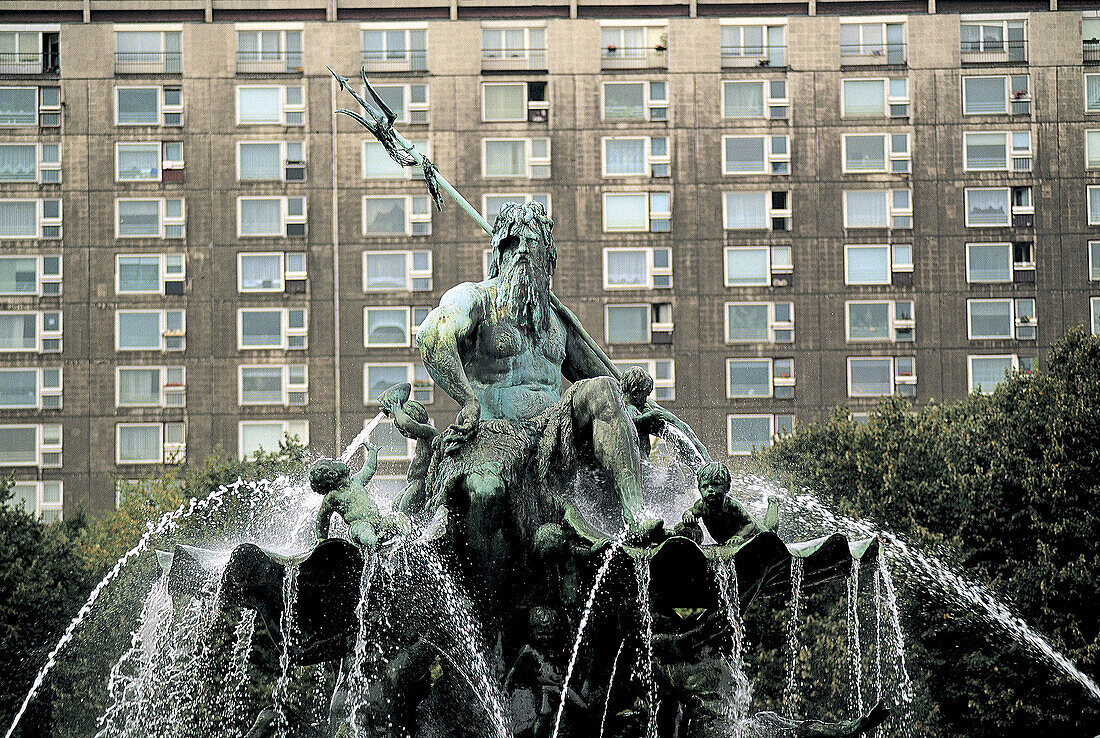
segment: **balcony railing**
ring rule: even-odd
[[[786,46],[771,45],[767,46],[721,46],[721,63],[723,68],[777,67],[781,68],[786,66]]]
[[[5,52],[0,54],[0,74],[7,75],[23,75],[56,74],[60,73],[60,61],[58,52],[39,53]]]
[[[302,51],[260,51],[237,51],[236,64],[236,73],[251,74],[277,74],[281,73],[300,74],[303,70],[303,62]]]
[[[546,48],[529,48],[508,50],[494,49],[482,49],[481,56],[481,63],[482,71],[526,71],[543,72],[548,70]]]
[[[1028,40],[1008,40],[1006,41],[984,41],[964,42],[961,46],[961,61],[965,64],[1026,64],[1028,60]]]
[[[182,74],[181,64],[182,54],[178,52],[115,52],[115,73],[120,74]]]
[[[427,72],[427,55],[425,50],[394,51],[361,51],[361,63],[366,72]]]
[[[601,49],[601,66],[602,70],[626,69],[667,68],[667,50],[664,46],[646,47],[628,47],[606,46]]]
[[[1085,39],[1083,42],[1083,60],[1085,64],[1100,64],[1100,39]]]
[[[905,65],[907,60],[905,43],[888,43],[884,44],[840,44],[840,60],[842,66],[898,66]]]

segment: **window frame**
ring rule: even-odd
[[[552,158],[551,140],[549,136],[522,137],[496,136],[498,137],[482,137],[481,142],[481,174],[483,179],[489,180],[510,179],[550,179],[550,170]],[[488,144],[501,142],[524,142],[524,173],[519,175],[505,174],[490,174],[488,170]],[[547,155],[543,157],[533,157],[534,139],[546,140]],[[534,167],[547,167],[547,173],[545,177],[533,175]]]
[[[58,468],[62,467],[64,440],[64,432],[62,423],[10,423],[0,423],[0,430],[21,429],[33,429],[35,436],[35,453],[36,459],[32,462],[19,462],[11,463],[0,460],[0,467],[21,467]],[[57,441],[53,442],[47,435],[47,428],[51,437],[56,433]]]
[[[178,421],[167,421],[163,422],[122,422],[116,423],[115,446],[115,466],[158,465],[164,465],[183,462],[186,454],[186,423]],[[123,428],[138,427],[148,427],[158,426],[158,452],[156,460],[149,459],[133,460],[123,460],[121,456],[121,440]],[[183,426],[184,440],[181,444],[168,441],[168,425]]]
[[[170,352],[183,352],[186,348],[186,310],[179,308],[166,309],[148,308],[116,308],[114,319],[115,336],[114,347],[116,353],[125,352],[138,352],[145,351],[165,353]],[[119,319],[122,314],[150,314],[152,313],[158,314],[159,347],[155,348],[123,348],[119,347],[120,330]],[[179,313],[181,329],[177,331],[168,331],[168,313]],[[181,337],[178,347],[169,348],[167,338]]]
[[[306,139],[298,140],[253,140],[236,140],[234,149],[235,153],[235,168],[236,182],[241,183],[286,182],[299,182],[304,181],[304,169],[307,158],[307,143]],[[242,160],[241,149],[243,145],[277,145],[279,149],[279,157],[280,163],[278,176],[262,178],[256,177],[242,178],[241,164]],[[288,149],[290,144],[296,144],[301,147],[302,155],[301,161],[293,165],[303,167],[303,179],[288,179],[287,170],[292,164],[289,158]]]
[[[60,480],[15,480],[11,491],[15,492],[17,487],[32,487],[35,504],[35,509],[33,513],[36,518],[47,524],[64,520],[64,482]],[[59,502],[46,502],[46,486],[56,486]],[[56,513],[56,519],[49,513]]]
[[[187,216],[186,201],[184,197],[115,197],[115,239],[121,239],[140,238],[149,239],[173,240],[186,238],[186,226]],[[119,230],[121,223],[120,202],[158,202],[158,235],[140,234],[122,234]],[[167,216],[167,202],[179,200],[181,215],[177,218]],[[178,227],[182,230],[179,236],[167,236],[169,227]]]
[[[361,202],[361,235],[365,238],[405,238],[430,236],[432,231],[432,205],[427,195],[395,194],[382,194],[380,195],[363,195]],[[405,229],[404,234],[392,233],[367,233],[367,204],[368,200],[404,200],[404,207]],[[421,233],[414,232],[418,224],[427,224],[426,231]],[[425,212],[413,213],[418,204],[423,206]]]
[[[722,218],[724,231],[749,231],[764,230],[772,232],[788,232],[792,230],[793,224],[793,210],[792,199],[793,191],[789,189],[768,189],[764,190],[750,189],[722,190]],[[729,223],[729,201],[727,195],[743,194],[744,193],[761,193],[764,197],[764,214],[765,226],[761,228],[730,228]],[[775,208],[773,204],[774,194],[779,191],[786,194],[787,208]],[[775,219],[786,219],[786,227],[779,229],[775,228]]]
[[[0,367],[0,375],[18,372],[33,372],[35,377],[35,400],[33,404],[27,405],[3,405],[1,410],[29,410],[46,411],[63,409],[64,370],[62,366],[51,367],[7,366]],[[46,385],[46,372],[57,372],[57,385]],[[57,404],[49,404],[44,401],[48,398],[57,397]]]
[[[1023,116],[1031,114],[1030,106],[1032,99],[1030,80],[1030,74],[963,74],[960,87],[962,112],[963,116],[984,115],[988,116],[995,115]],[[996,79],[997,77],[1002,80],[1004,90],[1005,108],[999,111],[968,111],[967,106],[967,81],[973,79]],[[1023,95],[1017,96],[1012,84],[1013,77],[1023,77],[1027,79],[1028,87]],[[1015,112],[1013,109],[1014,103],[1027,103],[1027,111]]]
[[[997,382],[987,391],[981,389],[975,385],[973,367],[974,359],[1008,359],[1010,362],[1010,369],[1005,371],[1018,371],[1020,367],[1019,356],[1015,353],[1011,354],[968,354],[967,359],[967,378],[968,394],[978,392],[985,395],[992,394],[996,387],[1004,381],[1003,377]]]
[[[186,282],[186,256],[181,254],[153,253],[146,252],[142,253],[116,253],[115,258],[115,295],[165,295],[167,282]],[[121,258],[152,258],[158,258],[158,289],[152,290],[121,290]],[[169,273],[169,257],[179,257],[181,263],[179,274]]]
[[[917,377],[915,356],[910,355],[900,356],[865,356],[846,356],[846,379],[847,397],[854,399],[880,398],[893,396],[901,394],[898,388],[903,385],[913,386],[912,394],[906,396],[915,396],[915,386],[917,382]],[[853,362],[880,362],[889,361],[890,389],[889,393],[853,393],[852,370]],[[913,374],[903,374],[898,364],[899,359],[905,359],[913,363]]]
[[[795,421],[795,415],[788,413],[773,414],[769,413],[730,413],[726,419],[727,454],[732,457],[750,457],[754,450],[760,450],[769,446],[778,437],[783,434],[779,429],[780,422],[779,418],[790,418],[790,427],[793,433]],[[734,449],[733,442],[733,422],[735,418],[765,418],[769,419],[770,436],[766,443],[759,446],[754,445],[749,451],[739,451]]]
[[[63,222],[64,218],[63,199],[59,197],[33,198],[5,197],[0,200],[0,206],[6,203],[35,203],[35,235],[28,235],[0,236],[0,240],[6,241],[23,240],[59,240],[63,238]],[[57,217],[46,217],[45,212],[45,202],[56,202],[58,213]]]
[[[846,133],[842,134],[841,165],[842,174],[864,175],[871,174],[907,175],[911,172],[912,164],[912,148],[910,138],[910,132],[872,132]],[[852,138],[870,138],[872,137],[881,138],[883,150],[883,164],[881,168],[852,168],[848,159],[848,141]],[[904,136],[906,144],[904,155],[899,154],[893,150],[893,139],[897,136]],[[904,168],[895,169],[894,165],[899,162],[904,162]]]
[[[433,253],[431,249],[405,249],[401,250],[363,250],[362,255],[362,289],[364,293],[387,292],[430,292],[433,288]],[[368,258],[375,255],[403,255],[405,259],[405,284],[404,288],[396,287],[370,287],[368,281]],[[428,265],[426,269],[415,269],[414,265],[417,254],[426,255]],[[418,289],[414,287],[416,279],[428,279],[428,285]]]
[[[247,363],[239,365],[237,373],[238,383],[237,403],[239,407],[275,406],[286,407],[303,407],[308,405],[309,371],[308,363],[280,364],[257,364]],[[253,369],[280,369],[280,389],[281,399],[277,402],[246,401],[244,383],[246,371]],[[304,378],[302,382],[292,382],[290,375],[292,369],[301,370]],[[291,393],[302,393],[304,402],[291,402]]]
[[[365,348],[407,348],[414,347],[416,332],[420,324],[414,325],[413,311],[419,308],[409,305],[365,305],[363,309],[363,344]],[[369,322],[369,313],[374,310],[404,311],[404,322],[405,337],[402,342],[392,342],[374,343],[370,342]]]
[[[238,195],[236,199],[236,222],[238,238],[305,238],[308,234],[308,198],[303,195]],[[243,233],[243,202],[247,200],[264,200],[268,201],[277,200],[280,204],[280,221],[277,232],[251,233]],[[289,202],[293,199],[301,200],[302,206],[302,215],[289,215]],[[288,226],[302,224],[304,233],[292,236],[287,234]]]
[[[841,119],[908,119],[910,115],[910,108],[912,101],[908,76],[881,77],[877,76],[867,77],[843,77],[840,81],[840,97]],[[877,81],[882,83],[882,92],[883,114],[863,115],[849,113],[846,108],[845,83],[850,82],[864,82]],[[906,83],[906,94],[902,97],[893,95],[890,88],[892,82],[903,79]],[[905,114],[894,114],[893,107],[904,105]]]
[[[401,167],[401,174],[389,176],[381,175],[368,175],[367,158],[367,151],[369,146],[383,146],[377,140],[364,138],[360,146],[360,165],[361,179],[365,182],[396,182],[423,179],[423,172],[420,166]],[[431,157],[431,151],[430,138],[413,137],[408,140],[423,155]]]
[[[911,187],[904,188],[892,188],[884,190],[875,189],[871,190],[843,190],[842,195],[843,226],[845,230],[881,229],[890,230],[911,230],[913,219],[913,192]],[[849,220],[848,196],[852,193],[860,193],[883,194],[886,198],[886,223],[882,225],[850,225]],[[899,207],[895,205],[896,194],[900,192],[907,192],[908,207]],[[896,223],[900,219],[908,219],[908,225]]]
[[[61,253],[29,253],[0,253],[0,261],[8,260],[29,259],[35,260],[35,292],[0,292],[0,297],[33,297],[60,296],[63,291],[63,259]],[[57,259],[57,273],[47,274],[45,265],[46,259]],[[46,285],[55,285],[57,291],[45,289]]]
[[[671,176],[671,152],[669,136],[656,136],[638,135],[630,136],[614,135],[601,137],[601,177],[605,179],[638,178],[666,178]],[[641,141],[643,149],[642,160],[643,173],[609,173],[607,168],[608,160],[607,145],[609,141]],[[666,154],[662,156],[657,156],[652,154],[653,139],[664,139]],[[668,167],[668,175],[654,174],[654,167],[661,165]]]
[[[269,126],[292,128],[298,128],[307,126],[307,114],[308,108],[305,84],[288,85],[270,84],[237,84],[234,86],[235,92],[235,126],[240,127]],[[241,121],[241,91],[243,89],[273,89],[279,89],[279,121]],[[289,87],[296,87],[301,90],[302,98],[302,104],[290,104],[287,99],[287,92]],[[296,123],[290,122],[290,116],[301,115],[301,122]]]
[[[55,142],[37,142],[25,141],[21,142],[9,141],[0,144],[0,148],[29,147],[34,149],[35,164],[34,173],[31,178],[19,179],[4,179],[3,184],[28,184],[49,185],[60,184],[62,180],[62,147],[59,141]],[[45,161],[44,150],[46,146],[51,146],[57,150],[57,161]],[[46,172],[56,173],[56,178],[50,178],[45,175]]]
[[[423,365],[416,362],[405,362],[367,361],[363,363],[363,393],[364,407],[379,406],[378,399],[370,400],[370,393],[371,389],[369,377],[371,367],[401,368],[405,369],[405,381],[411,384],[413,388],[411,397],[421,403],[425,405],[434,403],[434,382]],[[416,377],[422,372],[423,377]],[[423,371],[418,373],[418,368]]]
[[[738,134],[734,135],[723,135],[721,139],[722,176],[786,176],[791,174],[791,149],[790,136],[786,134]],[[746,171],[731,171],[727,145],[732,139],[762,139],[762,145],[763,153],[760,170]],[[774,153],[775,139],[784,139],[785,153],[779,154]],[[784,171],[775,171],[776,165],[785,164]]]
[[[674,358],[643,358],[637,359],[621,358],[612,361],[613,366],[623,374],[629,368],[635,366],[643,368],[653,380],[654,388],[648,398],[660,402],[675,402],[675,387],[676,379]],[[667,363],[668,373],[668,378],[658,378],[657,363]]]
[[[305,307],[240,307],[237,311],[237,351],[296,351],[308,349],[309,321],[309,309]],[[245,313],[260,312],[276,312],[280,312],[280,341],[278,345],[273,344],[257,345],[243,345],[243,318]],[[290,327],[290,311],[301,311],[303,315],[303,325],[300,329]],[[303,338],[301,346],[291,346],[291,338]]]
[[[793,301],[749,300],[726,300],[723,306],[724,343],[729,345],[748,344],[778,344],[785,345],[794,343],[794,332],[796,324]],[[729,311],[731,306],[740,306],[743,305],[767,305],[767,322],[766,329],[769,337],[763,339],[734,339],[730,337],[730,318]],[[784,304],[789,306],[790,316],[790,321],[779,321],[776,317],[776,304]],[[791,341],[776,340],[776,331],[791,330]]]
[[[793,399],[791,398],[776,398],[776,387],[794,387],[796,383],[795,374],[793,367],[793,358],[783,357],[727,357],[725,363],[726,400],[755,399]],[[765,364],[767,368],[768,385],[766,394],[735,394],[733,390],[732,376],[731,372],[734,364],[751,364],[750,363]],[[791,361],[791,373],[786,376],[777,376],[778,371],[775,366],[776,360]]]
[[[186,406],[186,367],[182,366],[148,365],[121,365],[115,367],[115,408],[137,408],[148,407],[171,408],[182,408]],[[132,370],[147,371],[158,371],[159,397],[157,403],[131,402],[122,402],[121,395],[121,376],[123,372]],[[171,372],[179,372],[181,382],[175,383],[170,381]],[[169,398],[179,397],[178,403]]]
[[[645,246],[615,246],[602,248],[603,289],[611,291],[628,290],[638,290],[671,289],[673,282],[672,278],[673,268],[671,247]],[[609,255],[618,252],[645,252],[645,275],[643,283],[632,283],[628,285],[612,284],[609,280]],[[656,250],[667,251],[668,267],[655,267],[655,254]],[[668,276],[668,285],[655,286],[654,278],[658,276]]]
[[[552,198],[550,193],[514,192],[487,192],[482,194],[482,204],[481,213],[491,225],[499,213],[499,208],[494,212],[489,213],[488,198],[506,198],[511,201],[523,204],[537,201],[543,204],[548,216],[552,216]]]
[[[791,274],[793,270],[793,258],[788,258],[787,263],[782,264],[775,258],[777,251],[786,249],[788,257],[792,257],[792,246],[788,244],[739,244],[723,246],[723,264],[724,286],[728,288],[738,288],[766,286],[770,287],[774,278],[779,274]],[[764,279],[750,282],[732,283],[731,278],[729,259],[732,252],[739,251],[761,251],[765,251],[765,269],[768,273]]]
[[[35,326],[35,346],[31,348],[0,348],[1,353],[61,353],[63,349],[63,334],[64,330],[62,310],[16,310],[0,310],[0,316],[14,315],[29,316],[34,316]],[[45,327],[47,316],[56,316],[57,329],[47,331]],[[46,348],[45,341],[57,341],[55,349],[51,343],[50,348]]]
[[[170,127],[175,128],[182,127],[184,122],[183,118],[184,110],[181,85],[115,85],[113,89],[114,115],[114,126],[119,127]],[[156,113],[157,123],[146,122],[128,123],[120,122],[120,113],[119,94],[120,90],[156,90],[157,108]],[[176,89],[180,91],[180,105],[169,105],[166,100],[166,89]],[[179,122],[169,122],[169,115],[179,115]]]
[[[845,342],[858,344],[865,343],[913,343],[915,339],[913,335],[906,339],[898,338],[898,330],[909,330],[915,332],[915,301],[911,299],[888,299],[845,300]],[[861,305],[885,305],[887,309],[887,316],[886,335],[880,338],[852,338],[852,308]],[[902,320],[897,317],[899,303],[909,303],[911,319]]]
[[[719,118],[724,121],[745,121],[754,120],[777,121],[788,121],[790,113],[790,98],[789,87],[785,78],[777,79],[772,78],[758,79],[731,79],[721,79]],[[726,99],[727,95],[727,85],[740,84],[750,84],[761,84],[762,115],[727,115]],[[784,97],[772,97],[772,85],[777,82],[782,82],[784,89]]]
[[[669,84],[666,78],[661,80],[607,80],[601,81],[600,92],[600,118],[601,122],[620,123],[634,123],[641,122],[668,123],[670,107],[669,102]],[[610,84],[642,84],[642,115],[638,117],[608,117],[606,109],[606,87]],[[661,98],[654,98],[652,87],[654,83],[665,85],[665,96]],[[655,116],[656,111],[664,111]]]

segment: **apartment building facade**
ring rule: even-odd
[[[978,3],[681,3],[548,5],[394,1],[379,9],[329,2],[105,2],[0,2],[0,472],[16,474],[18,499],[51,520],[81,506],[93,511],[114,507],[117,480],[138,479],[220,445],[242,455],[295,434],[318,454],[333,455],[374,415],[381,389],[408,380],[440,428],[453,420],[456,404],[432,386],[414,347],[415,327],[449,287],[484,277],[487,238],[456,206],[434,213],[421,179],[394,166],[367,132],[334,111],[354,103],[339,93],[325,65],[351,77],[362,66],[399,117],[397,125],[490,220],[504,200],[540,200],[552,214],[559,257],[554,289],[620,366],[643,365],[656,379],[655,397],[692,425],[716,455],[735,457],[839,405],[864,414],[884,395],[899,394],[919,405],[992,389],[1008,369],[1028,369],[1070,325],[1085,324],[1100,333],[1100,16],[1085,3],[1016,3],[1006,11]],[[385,423],[376,431],[386,462],[379,484],[398,485],[412,448]]]

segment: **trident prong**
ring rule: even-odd
[[[339,84],[341,90],[347,90],[366,113],[369,119],[360,113],[345,109],[339,109],[335,112],[346,115],[355,120],[370,131],[377,139],[382,140],[393,132],[393,125],[398,117],[379,96],[366,78],[365,69],[361,69],[361,76],[367,92],[373,100],[373,104],[367,102],[349,83],[349,79],[336,73],[331,67],[327,68]]]

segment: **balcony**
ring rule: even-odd
[[[523,49],[483,49],[481,53],[481,66],[483,72],[546,72],[548,68],[546,48],[532,48]]]
[[[781,68],[786,67],[786,46],[771,45],[767,47],[759,46],[721,46],[721,64],[723,69],[746,68]]]
[[[840,44],[840,59],[842,67],[893,66],[904,66],[907,60],[906,47],[905,43],[868,44]]]
[[[115,74],[162,74],[179,75],[182,71],[182,54],[178,52],[142,51],[138,52],[115,52]]]
[[[1100,64],[1100,39],[1093,38],[1083,40],[1083,63],[1089,65]]]
[[[964,42],[961,46],[961,62],[965,65],[1015,65],[1028,63],[1028,40],[1007,40],[1005,41],[986,41]]]
[[[418,50],[378,51],[361,51],[361,62],[363,69],[367,72],[377,73],[398,72],[427,72],[427,55],[425,49]]]
[[[26,76],[47,74],[56,75],[60,73],[60,63],[59,54],[55,51],[44,53],[0,52],[0,75],[11,75]]]
[[[236,73],[241,74],[301,74],[303,70],[303,64],[302,51],[242,51],[238,50],[236,56]]]
[[[662,45],[651,47],[621,47],[609,45],[601,48],[601,70],[641,69],[667,68],[667,48]]]

